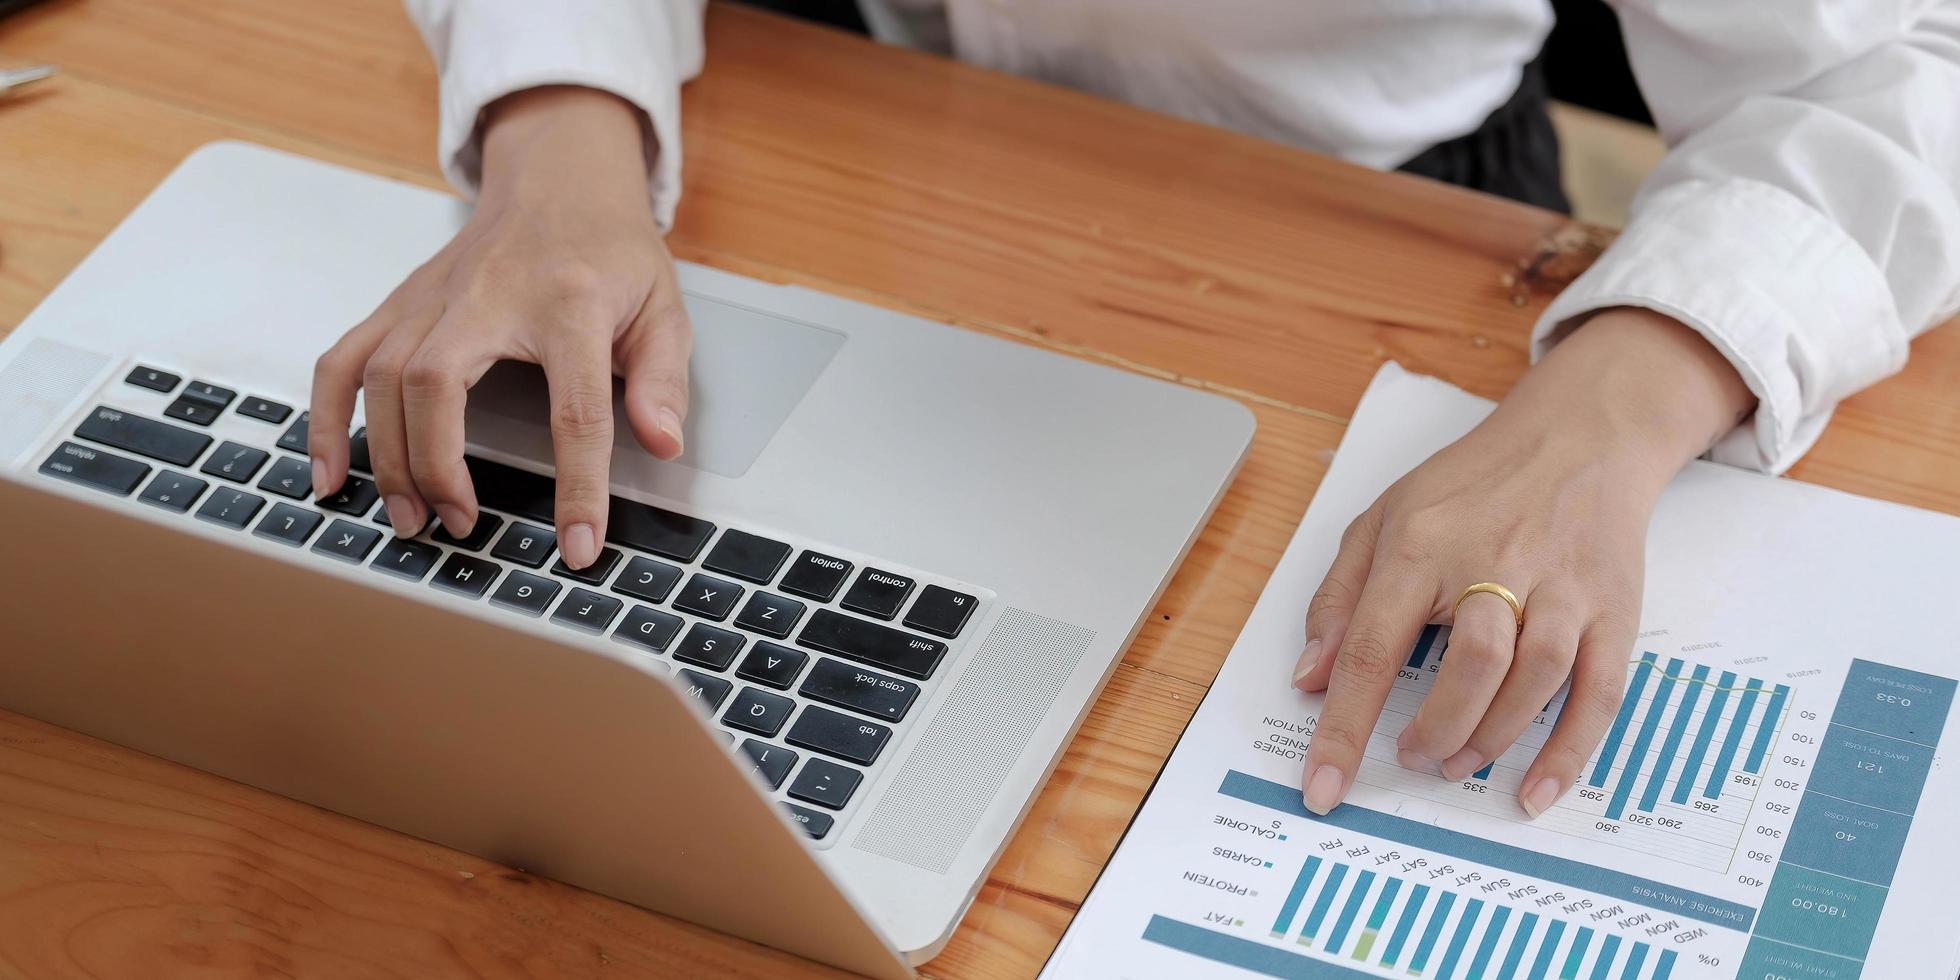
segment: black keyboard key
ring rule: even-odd
[[[725,670],[739,653],[746,642],[744,637],[732,631],[698,623],[693,625],[674,652],[675,659],[720,671]]]
[[[828,602],[834,597],[853,568],[852,563],[805,549],[797,558],[778,586],[784,591],[820,602]]]
[[[743,586],[698,573],[691,577],[672,604],[675,608],[715,621],[725,620],[734,608],[744,591]]]
[[[893,619],[916,583],[912,579],[867,567],[841,601],[844,608],[887,620]]]
[[[635,605],[612,635],[614,639],[631,644],[653,653],[665,652],[684,623],[679,617],[644,605]]]
[[[532,568],[541,567],[549,557],[555,545],[555,534],[553,530],[517,522],[513,522],[492,550],[493,557],[525,565]]]
[[[186,395],[178,398],[163,411],[165,416],[201,426],[208,426],[214,422],[222,410],[208,402],[194,399]]]
[[[220,387],[207,382],[193,380],[185,390],[182,397],[205,403],[220,411],[231,403],[236,398],[236,392],[230,389]]]
[[[744,687],[722,718],[723,723],[732,727],[764,736],[774,736],[786,722],[795,708],[795,702],[788,698],[752,687]]]
[[[552,564],[551,573],[594,586],[602,586],[621,557],[619,550],[608,547],[603,547],[599,556],[592,564],[583,569],[573,570],[566,565],[562,558]]]
[[[491,597],[492,603],[512,609],[533,617],[541,616],[562,588],[561,584],[543,577],[513,569],[503,580]]]
[[[262,450],[228,441],[221,443],[200,469],[201,473],[216,476],[236,482],[243,483],[250,481],[269,458],[269,454]]]
[[[828,658],[820,658],[798,691],[803,697],[867,714],[894,723],[902,720],[920,692],[919,685]]]
[[[804,707],[785,739],[792,745],[809,749],[868,766],[875,761],[892,733],[890,728],[815,705]]]
[[[438,525],[431,536],[436,542],[473,552],[481,551],[502,527],[504,522],[502,518],[492,514],[480,512],[468,536],[460,538],[451,533],[448,528]]]
[[[39,468],[41,473],[122,496],[131,493],[151,469],[144,463],[71,442],[63,442]]]
[[[465,456],[465,462],[480,506],[513,514],[525,519],[547,524],[554,523],[555,499],[555,481],[549,477],[471,456]]]
[[[271,467],[257,484],[257,488],[292,499],[305,499],[311,492],[311,478],[309,461],[288,456],[281,456],[274,460]]]
[[[302,546],[324,519],[318,512],[278,501],[254,529],[254,535],[282,542],[295,547]]]
[[[821,759],[812,758],[787,792],[794,798],[839,811],[846,805],[863,778],[863,774],[858,770]]]
[[[700,701],[711,711],[718,709],[732,689],[732,683],[725,679],[701,673],[690,669],[683,668],[675,672],[675,679],[682,685],[684,692]]]
[[[779,788],[799,758],[799,754],[789,749],[752,739],[745,739],[740,747],[753,763],[753,769],[772,790]]]
[[[797,639],[797,644],[873,665],[886,668],[916,679],[929,679],[948,648],[944,643],[825,609],[817,609]]]
[[[377,488],[372,481],[356,476],[348,475],[337,493],[318,501],[320,507],[355,516],[361,516],[373,507],[379,496]]]
[[[474,598],[480,598],[494,583],[501,572],[501,567],[492,562],[459,553],[451,553],[430,581],[430,585],[444,590]]]
[[[823,839],[834,826],[834,818],[828,814],[802,807],[792,803],[785,803],[792,820],[802,827],[807,836],[813,839]]]
[[[623,605],[621,600],[599,593],[580,588],[573,588],[551,617],[553,622],[597,634],[603,634],[618,615]]]
[[[265,504],[264,498],[242,491],[219,485],[207,498],[196,514],[199,518],[234,529],[243,529]]]
[[[680,568],[648,558],[636,556],[627,564],[626,568],[614,582],[612,587],[613,591],[655,603],[664,602],[683,574]]]
[[[808,659],[808,655],[792,648],[761,640],[743,660],[736,672],[739,677],[779,689],[788,689]]]
[[[172,391],[181,381],[181,377],[175,374],[137,365],[125,379],[125,383],[164,393]]]
[[[927,585],[902,622],[905,626],[951,639],[957,638],[978,603],[975,597],[936,585]]]
[[[308,445],[310,412],[303,411],[276,443],[279,449],[302,454],[308,453]]]
[[[758,591],[753,594],[737,616],[735,622],[739,627],[781,639],[788,637],[804,613],[805,607],[803,603],[766,592]]]
[[[610,501],[607,538],[610,542],[685,562],[692,562],[715,531],[715,524],[648,505],[613,497]]]
[[[374,472],[366,427],[361,427],[350,437],[349,452],[349,469],[371,475]]]
[[[310,549],[315,552],[358,564],[363,561],[379,541],[382,535],[382,531],[336,518]]]
[[[99,406],[83,422],[76,431],[77,437],[180,466],[188,466],[212,444],[211,437],[152,419]]]
[[[208,485],[205,481],[172,471],[160,470],[138,497],[145,502],[179,513],[185,512]]]
[[[724,532],[721,538],[703,561],[703,567],[760,584],[769,584],[792,552],[789,545],[731,528]]]
[[[239,406],[237,410],[238,414],[274,424],[282,423],[292,414],[291,406],[258,396],[249,396]]]
[[[374,569],[403,577],[418,582],[434,567],[441,555],[441,549],[423,542],[395,537],[385,546],[370,567]]]

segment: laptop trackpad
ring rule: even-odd
[[[744,475],[847,338],[843,333],[690,294],[685,297],[694,328],[694,344],[690,367],[690,409],[683,426],[685,453],[677,463],[733,479]],[[487,412],[500,418],[491,428],[514,421],[527,427],[549,430],[549,398],[545,375],[536,365],[503,361],[491,369],[469,393],[470,415]],[[621,384],[614,380],[616,446],[629,451],[641,451],[624,416]],[[471,426],[471,439],[477,441],[482,428]]]

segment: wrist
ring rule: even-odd
[[[1649,310],[1627,307],[1603,310],[1584,323],[1521,379],[1498,411],[1510,423],[1558,430],[1605,458],[1623,464],[1626,477],[1641,480],[1655,493],[1687,462],[1707,451],[1714,442],[1748,417],[1756,401],[1734,367],[1696,331],[1674,319]]]
[[[483,166],[481,197],[488,203],[536,196],[561,198],[570,188],[587,197],[612,195],[642,200],[647,194],[649,152],[640,111],[626,100],[600,90],[575,86],[547,86],[519,91],[497,101],[486,109],[482,132]]]

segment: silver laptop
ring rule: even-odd
[[[441,194],[239,143],[198,150],[0,346],[0,566],[0,706],[872,976],[902,976],[942,946],[1238,466],[1255,426],[1247,409],[1224,398],[821,294],[688,265],[680,273],[697,336],[686,456],[664,464],[639,451],[620,425],[607,556],[593,569],[570,572],[553,555],[551,459],[542,376],[524,365],[499,365],[469,396],[469,462],[485,517],[466,540],[435,530],[396,540],[367,478],[322,501],[308,496],[305,402],[313,359],[458,228],[465,206]]]

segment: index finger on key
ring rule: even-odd
[[[1362,592],[1331,669],[1327,695],[1308,748],[1302,799],[1309,810],[1324,815],[1338,805],[1350,787],[1398,670],[1434,604],[1434,584],[1411,560],[1378,560]]]

